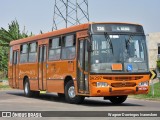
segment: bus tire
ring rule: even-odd
[[[81,96],[75,95],[75,89],[74,84],[72,80],[71,80],[68,82],[67,83],[65,86],[65,100],[69,103],[75,104],[79,104],[83,102],[85,97],[83,96]]]
[[[114,104],[121,104],[126,100],[128,96],[126,95],[122,96],[113,96],[108,99]]]
[[[24,93],[26,97],[32,97],[33,95],[33,91],[30,90],[30,85],[29,80],[30,79],[26,78],[24,84]]]

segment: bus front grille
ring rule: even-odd
[[[136,83],[132,82],[121,82],[117,83],[111,83],[111,86],[114,87],[135,87],[136,85]]]
[[[143,76],[133,76],[131,77],[103,77],[103,79],[112,80],[121,81],[125,80],[126,81],[134,80],[138,80],[143,78]]]

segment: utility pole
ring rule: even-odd
[[[66,28],[74,25],[78,25],[84,23],[89,22],[89,17],[88,4],[88,0],[55,0],[54,9],[53,20],[53,24],[52,31],[55,30],[63,28]]]

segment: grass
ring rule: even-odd
[[[4,82],[0,82],[0,90],[2,90],[11,89],[9,85],[8,84],[6,85],[2,83]],[[3,80],[8,80],[8,78],[3,78]]]
[[[0,85],[0,90],[2,90],[11,89],[9,85]]]
[[[152,100],[156,100],[160,101],[160,82],[159,82],[155,84],[154,85],[154,96],[152,96],[152,88],[150,85],[150,89],[148,94],[135,95],[132,97],[142,99]]]
[[[0,78],[3,80],[8,80],[8,78],[4,77],[5,78]]]

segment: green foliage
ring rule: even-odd
[[[9,44],[11,41],[20,39],[28,37],[34,35],[31,33],[28,35],[25,29],[25,26],[21,33],[19,25],[17,21],[18,20],[15,20],[13,21],[9,24],[8,25],[8,30],[5,29],[1,27],[0,30],[0,70],[7,70],[8,55],[9,51]]]
[[[8,54],[9,48],[8,47],[0,46],[0,70],[3,71],[7,71],[7,68],[8,64],[7,66],[8,60]]]
[[[22,32],[20,32],[20,28],[18,23],[17,20],[15,20],[10,23],[12,24],[8,24],[8,30],[5,29],[1,27],[0,32],[0,40],[4,42],[2,43],[8,43],[13,40],[17,40],[22,38],[26,38],[27,37],[32,36],[32,32],[29,36],[27,33],[25,29],[25,26]]]
[[[160,59],[158,59],[157,62],[157,67],[160,72]]]
[[[9,85],[0,85],[0,90],[11,89]]]
[[[152,90],[150,85],[150,90],[148,94],[146,96],[145,94],[139,95],[135,95],[136,98],[146,99],[159,100],[160,100],[160,91],[159,93],[160,89],[160,82],[159,82],[155,84],[154,85],[154,96],[152,96]]]

